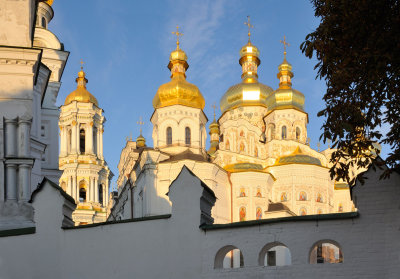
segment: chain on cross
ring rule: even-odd
[[[283,40],[280,40],[280,43],[282,43],[284,47],[284,55],[286,59],[286,47],[291,45],[286,41],[286,37],[285,35]]]
[[[137,123],[140,127],[140,135],[142,135],[142,125],[144,125],[144,121],[143,123],[142,118],[140,115],[139,120],[138,122],[137,120]]]
[[[176,27],[176,31],[171,33],[177,36],[177,42],[176,40],[177,48],[178,50],[179,48],[179,37],[184,35],[182,34],[184,33],[179,32],[179,28],[178,24]]]
[[[84,63],[82,59],[81,60],[80,62],[81,66],[81,70],[83,70],[83,67]]]
[[[248,26],[248,38],[249,36],[248,42],[250,42],[250,38],[251,34],[250,29],[255,27],[252,25],[251,26],[250,20],[250,16],[247,16],[247,22],[244,22],[245,25]]]

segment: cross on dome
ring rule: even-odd
[[[140,135],[142,135],[142,125],[144,125],[144,122],[142,120],[142,116],[140,116],[139,119],[139,121],[137,121],[138,126],[139,124],[140,130]]]
[[[215,103],[211,106],[213,109],[214,121],[216,117],[216,107]]]
[[[247,16],[247,22],[244,22],[245,25],[248,26],[248,38],[249,36],[248,42],[250,42],[250,38],[251,34],[250,29],[255,27],[253,26],[255,25],[251,25],[250,20],[250,16]]]
[[[176,27],[176,31],[171,33],[177,36],[177,42],[176,40],[177,48],[178,50],[179,48],[179,37],[184,35],[182,34],[184,33],[179,32],[179,28],[178,24]]]
[[[290,45],[286,40],[286,38],[284,34],[284,39],[279,41],[281,42],[279,43],[282,43],[284,47],[284,56],[286,59],[286,46],[290,46]]]

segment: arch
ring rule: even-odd
[[[167,145],[172,145],[172,129],[171,127],[167,127],[166,132],[166,141]]]
[[[219,249],[217,253],[216,254],[214,262],[214,269],[233,268],[242,268],[244,265],[244,260],[242,252],[235,246],[231,245],[227,245]]]
[[[303,216],[307,215],[307,209],[305,207],[301,207],[303,208],[300,208],[299,213],[300,216]]]
[[[270,141],[274,139],[275,137],[275,125],[273,124],[269,124],[268,132],[267,133],[268,141]]]
[[[256,197],[262,197],[261,189],[259,187],[257,188]]]
[[[243,130],[241,130],[239,135],[241,136],[239,137],[245,137],[245,134]]]
[[[284,126],[282,126],[281,131],[281,138],[283,139],[287,139],[287,128],[284,124]]]
[[[338,212],[343,212],[343,204],[341,203],[339,203],[338,208]]]
[[[103,199],[104,201],[103,194],[103,185],[101,184],[99,184],[98,191],[98,195],[99,203],[102,204],[103,204]]]
[[[309,254],[309,264],[334,263],[343,263],[343,255],[341,247],[339,243],[333,240],[327,239],[317,241],[317,242],[312,245]]]
[[[256,207],[256,220],[258,220],[262,219],[262,208],[260,207]]]
[[[319,192],[317,195],[316,202],[323,203],[323,197]]]
[[[190,145],[191,143],[191,129],[189,127],[185,127],[185,143],[186,145]]]
[[[300,140],[301,136],[301,131],[299,127],[296,127],[296,132],[295,130],[296,135],[294,136],[296,136],[296,140]]]
[[[97,136],[98,132],[97,127],[93,127],[93,153],[96,154],[98,153],[97,148]]]
[[[239,208],[239,220],[242,221],[246,221],[246,207],[243,206]]]
[[[302,190],[299,194],[299,201],[307,201],[307,193],[303,191]]]
[[[239,153],[242,152],[246,153],[246,147],[244,142],[241,142],[239,146]]]
[[[280,242],[273,242],[267,244],[263,247],[259,253],[258,262],[259,266],[282,266],[291,265],[291,253],[289,248],[284,244]]]
[[[72,147],[72,131],[70,128],[67,133],[67,152],[68,154],[71,153]]]
[[[241,187],[240,190],[239,197],[246,197],[246,193],[244,187]]]
[[[81,154],[85,153],[85,131],[84,129],[80,129],[79,137],[80,141],[79,140],[80,148],[80,153],[83,153]]]
[[[41,25],[44,29],[45,28],[47,27],[47,23],[45,17],[42,17],[41,20]]]
[[[81,180],[79,183],[79,202],[86,202],[87,200],[87,187],[86,182],[85,180]]]

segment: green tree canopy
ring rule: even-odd
[[[311,0],[315,10],[315,16],[321,18],[321,23],[315,31],[307,35],[300,47],[303,53],[311,59],[314,54],[318,61],[314,68],[318,70],[317,77],[326,80],[327,90],[323,98],[326,108],[319,112],[317,116],[325,117],[322,138],[324,142],[329,139],[334,143],[333,148],[337,148],[330,159],[333,164],[330,176],[345,179],[350,183],[354,182],[349,174],[351,168],[365,167],[372,163],[375,167],[379,161],[374,160],[375,142],[387,144],[391,147],[391,151],[384,162],[389,168],[385,175],[389,175],[391,171],[400,169],[400,94],[399,90],[400,72],[400,0]]]

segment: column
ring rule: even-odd
[[[5,119],[5,156],[8,157],[14,157],[17,155],[16,134],[17,123],[16,120],[9,119]]]
[[[98,193],[99,195],[98,183],[98,179],[96,178],[94,178],[94,192],[95,198],[94,200],[97,204],[99,201],[99,197]]]
[[[60,139],[61,137],[60,144],[60,154],[61,156],[65,156],[67,153],[67,146],[68,138],[66,128],[65,126],[60,126]]]
[[[77,149],[77,153],[80,154],[80,127],[78,123],[75,128],[76,130],[77,137],[75,139],[77,148],[75,149]]]
[[[18,200],[23,201],[29,201],[31,193],[31,189],[30,185],[31,179],[30,175],[31,173],[31,166],[27,164],[21,164],[18,169],[19,171],[19,187]]]
[[[98,153],[100,158],[103,159],[103,126],[102,124],[99,128],[99,138]]]
[[[12,200],[16,201],[17,199],[17,186],[16,175],[17,165],[15,164],[6,164],[6,200]]]
[[[86,149],[87,153],[92,154],[93,154],[93,122],[91,122],[86,130],[86,135],[85,133],[86,139],[85,137]]]
[[[75,175],[72,178],[72,196],[76,202],[77,204],[79,201],[79,199],[77,197],[77,179]]]
[[[30,131],[31,121],[29,120],[20,119],[18,129],[18,143],[19,147],[18,149],[18,153],[20,157],[29,157],[30,155]]]
[[[76,154],[77,152],[77,130],[76,121],[74,120],[73,119],[72,124],[71,131],[72,129],[71,139],[71,152],[72,154]]]
[[[106,179],[105,194],[104,198],[105,202],[105,206],[109,205],[108,204],[109,198],[109,181],[110,180]]]

